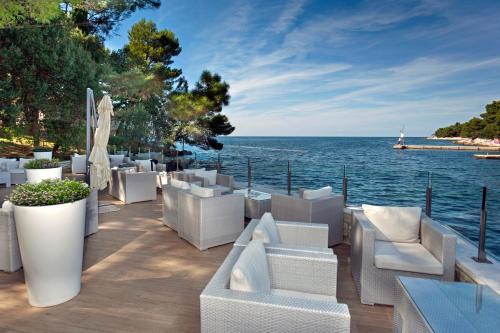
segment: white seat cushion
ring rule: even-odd
[[[172,178],[170,180],[170,185],[176,188],[183,189],[190,189],[190,185],[188,182],[179,180]]]
[[[251,241],[241,253],[238,259],[232,269],[230,280],[230,289],[235,290],[249,292],[271,293],[271,284],[269,274],[267,258],[263,244],[259,241]]]
[[[375,250],[374,263],[377,268],[396,270],[420,273],[439,275],[443,275],[443,266],[424,246],[419,243],[397,243],[381,241],[375,241]]]
[[[208,179],[209,186],[210,185],[215,185],[216,183],[217,174],[217,170],[211,170],[207,171],[203,170],[198,170],[200,171],[195,171],[195,174],[196,176]]]
[[[361,205],[366,216],[374,226],[376,230],[376,240],[395,242],[406,242],[408,243],[419,242],[419,234],[421,215],[421,208],[417,207],[397,207],[383,206]]]
[[[195,195],[197,196],[206,198],[215,196],[215,192],[214,189],[202,187],[195,184],[191,184],[190,187],[190,192]]]
[[[289,290],[279,289],[271,289],[271,293],[272,295],[288,297],[310,300],[314,301],[315,300],[334,302],[338,302],[335,296],[316,294],[309,293]]]
[[[263,244],[276,244],[281,243],[281,240],[278,229],[274,220],[272,214],[267,212],[268,213],[264,213],[259,222],[255,228],[252,235],[252,239],[256,240],[260,240]]]
[[[307,200],[311,200],[330,196],[332,193],[332,188],[331,186],[327,186],[316,190],[304,190],[302,194],[302,198]]]

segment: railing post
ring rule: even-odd
[[[251,191],[252,183],[252,177],[251,162],[249,156],[248,158],[247,167],[247,171],[248,189],[248,193],[252,192]]]
[[[290,162],[288,159],[288,163],[287,178],[287,192],[290,197],[291,194],[291,169]]]
[[[198,164],[197,163],[197,155],[195,151],[194,156],[194,168],[197,168]]]
[[[344,164],[343,171],[342,187],[342,191],[344,202],[344,207],[348,206],[347,205],[348,184],[348,180],[346,174],[346,167]]]
[[[432,176],[431,172],[428,172],[428,182],[426,190],[426,205],[425,212],[428,217],[431,217],[432,211]]]
[[[176,171],[179,171],[179,156],[177,148],[176,149]]]
[[[491,263],[486,257],[485,247],[486,235],[487,213],[487,187],[483,185],[482,190],[482,202],[481,206],[480,227],[480,231],[478,247],[478,256],[473,258],[476,262],[483,263]]]
[[[217,173],[219,173],[220,175],[221,171],[221,162],[220,153],[218,154],[217,165]]]

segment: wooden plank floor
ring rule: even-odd
[[[161,201],[124,205],[102,193],[99,200],[110,201],[120,207],[119,211],[99,215],[100,221],[99,233],[86,238],[84,267],[81,292],[77,297],[63,304],[49,308],[35,308],[28,305],[22,270],[11,274],[0,272],[0,332],[192,332],[200,331],[199,310],[199,294],[230,250],[232,245],[221,246],[201,252],[178,237],[176,233],[163,225],[161,219]],[[338,295],[339,301],[348,304],[352,318],[352,332],[392,332],[392,307],[361,305],[355,291],[348,264],[348,245],[342,245],[334,248],[340,260]]]

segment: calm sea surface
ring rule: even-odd
[[[234,175],[237,181],[247,181],[247,158],[251,158],[253,183],[267,185],[286,190],[287,178],[287,161],[290,161],[292,169],[292,188],[315,188],[331,185],[335,192],[341,192],[343,167],[346,166],[348,181],[348,204],[415,205],[425,208],[425,193],[428,177],[428,172],[432,172],[432,184],[433,190],[432,213],[433,218],[450,226],[475,242],[478,240],[482,187],[485,183],[488,187],[488,211],[487,250],[500,258],[500,160],[476,160],[472,152],[452,151],[402,151],[393,149],[396,138],[308,137],[227,137],[220,140],[224,143],[224,148],[220,153],[224,173]],[[444,141],[435,141],[422,138],[407,138],[406,144],[448,145],[452,143]],[[196,150],[197,159],[201,161],[215,161],[218,153]]]

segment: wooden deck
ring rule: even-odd
[[[69,302],[49,308],[35,308],[28,305],[22,270],[14,273],[0,273],[0,333],[13,332],[196,332],[200,331],[199,308],[199,295],[233,245],[226,245],[201,252],[178,237],[177,233],[162,225],[162,209],[160,201],[123,205],[102,193],[100,200],[112,201],[120,207],[119,211],[99,215],[100,221],[99,233],[86,238],[84,268],[81,293]],[[348,262],[348,245],[342,245],[334,248],[340,260],[338,294],[338,301],[348,304],[352,319],[351,332],[392,332],[392,307],[361,305],[355,291]]]

